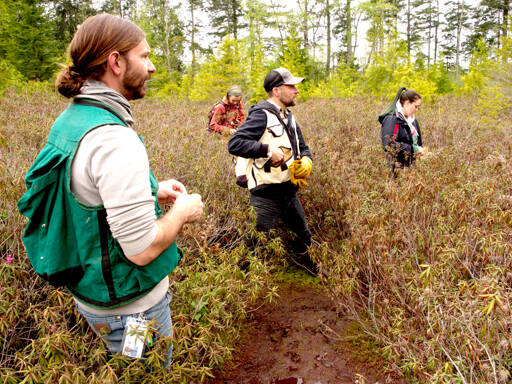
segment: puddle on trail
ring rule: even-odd
[[[336,334],[343,335],[348,322],[337,315],[334,305],[328,297],[320,291],[305,287],[281,286],[279,293],[280,297],[272,304],[267,304],[249,314],[247,321],[249,331],[235,354],[234,361],[222,371],[214,373],[216,379],[210,380],[210,384],[225,384],[229,383],[248,384],[353,384],[389,383],[398,384],[403,382],[397,378],[375,370],[361,362],[356,362],[347,351],[343,351],[330,335]]]

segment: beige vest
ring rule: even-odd
[[[285,154],[284,161],[282,164],[276,167],[272,166],[269,158],[247,159],[246,169],[246,173],[248,181],[248,189],[251,190],[256,187],[263,184],[279,184],[290,180],[290,173],[288,167],[294,160],[292,145],[285,129],[275,114],[264,109],[267,117],[267,126],[264,133],[259,140],[261,143],[270,145],[274,147],[280,147]],[[289,124],[294,131],[297,143],[296,151],[299,159],[300,157],[296,125],[293,115],[290,115],[291,120]]]

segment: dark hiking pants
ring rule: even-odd
[[[254,207],[256,212],[256,231],[268,232],[273,228],[280,217],[286,227],[296,234],[300,243],[302,243],[302,250],[297,250],[300,252],[306,252],[309,245],[311,245],[311,235],[305,217],[303,208],[295,192],[291,194],[284,194],[281,196],[271,198],[256,196],[251,193],[250,205]]]

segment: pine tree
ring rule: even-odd
[[[471,8],[465,4],[465,0],[451,0],[446,3],[449,8],[447,13],[445,15],[446,23],[443,29],[444,34],[443,53],[446,59],[454,64],[456,78],[458,78],[460,73],[460,59],[462,51],[462,32],[470,26],[469,21],[469,16]]]
[[[103,4],[101,7],[101,12],[104,12],[118,15],[122,17],[132,19],[132,20],[136,18],[137,11],[136,6],[137,8],[137,0],[104,0]]]
[[[142,14],[139,23],[147,35],[147,39],[149,44],[152,49],[153,55],[160,62],[164,64],[166,76],[172,81],[177,82],[183,70],[183,64],[182,60],[184,49],[184,28],[183,23],[179,20],[176,11],[178,6],[172,6],[170,0],[143,0],[142,5]]]
[[[418,34],[424,38],[416,42],[417,49],[421,51],[426,50],[427,68],[436,63],[437,32],[439,25],[439,13],[438,0],[416,0],[415,5],[418,11],[415,16],[415,21],[414,26]],[[421,44],[423,40],[427,47],[425,47]]]
[[[306,50],[303,47],[304,43],[298,36],[296,30],[290,30],[290,34],[285,40],[285,45],[279,59],[279,66],[287,68],[289,71],[297,76],[305,77],[309,77],[309,74],[307,70],[308,58]]]
[[[367,32],[367,38],[370,48],[370,52],[367,60],[366,67],[371,63],[375,55],[380,55],[383,53],[385,45],[385,37],[397,32],[396,26],[390,26],[392,21],[397,19],[393,15],[397,14],[397,10],[396,5],[385,0],[371,0],[360,4],[360,8],[365,16],[365,20],[370,21],[370,26]]]
[[[222,37],[232,34],[235,39],[238,39],[240,30],[248,26],[242,20],[244,14],[241,0],[209,0],[207,8],[210,15],[211,27],[215,30],[209,34],[222,38]]]
[[[488,43],[488,45],[498,49],[500,46],[500,37],[507,36],[509,14],[511,5],[510,0],[482,0],[479,7],[474,8],[472,16],[473,20],[471,32],[468,37],[466,44],[464,45],[465,51],[469,56],[477,46],[478,42],[482,39]]]
[[[191,55],[191,76],[194,76],[198,69],[198,54],[207,50],[202,48],[198,41],[197,37],[197,33],[204,27],[199,21],[197,17],[197,13],[203,9],[203,2],[200,0],[188,0],[187,9],[189,16],[189,20],[185,27],[187,31],[187,35],[190,36],[188,40],[189,48]]]
[[[50,11],[53,16],[53,20],[55,24],[55,35],[56,39],[59,43],[61,51],[64,51],[67,45],[71,40],[75,33],[79,24],[80,24],[88,17],[95,14],[96,12],[92,5],[92,0],[59,0],[57,1],[51,1],[47,4],[51,7]]]
[[[354,61],[354,53],[357,46],[357,29],[360,19],[363,14],[360,7],[353,7],[353,0],[345,0],[344,4],[337,2],[334,7],[334,19],[336,24],[333,28],[333,34],[340,40],[341,48],[340,52],[338,53],[341,61],[348,65],[353,65]]]
[[[284,5],[275,0],[270,0],[270,4],[268,6],[268,18],[267,22],[269,26],[278,32],[279,37],[274,39],[275,41],[275,48],[278,52],[282,49],[285,43],[285,37],[287,32],[286,25],[288,18],[288,12],[284,9]]]
[[[2,26],[0,33],[2,43],[0,51],[3,51],[8,62],[28,80],[48,80],[56,70],[56,61],[59,54],[59,45],[55,38],[55,29],[44,6],[43,2],[32,0],[15,0],[13,1],[4,1],[3,9],[7,12],[2,17]]]
[[[419,20],[417,16],[420,13],[418,8],[422,6],[421,0],[406,0],[406,7],[404,7],[405,13],[406,29],[407,52],[409,63],[412,53],[413,49],[417,50],[421,44],[423,39],[422,38],[421,31],[419,27]]]
[[[218,48],[216,53],[209,56],[201,65],[190,90],[190,99],[194,101],[203,100],[214,100],[219,98],[219,95],[225,95],[227,90],[230,85],[236,84],[240,85],[243,89],[247,89],[247,60],[243,54],[244,50],[240,42],[227,35],[223,40],[222,44]]]

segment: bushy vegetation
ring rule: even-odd
[[[377,348],[388,360],[389,366],[404,373],[412,383],[508,383],[511,377],[512,359],[510,332],[510,253],[512,249],[511,172],[512,138],[510,130],[510,110],[494,117],[492,125],[485,124],[476,99],[444,97],[435,104],[425,106],[419,116],[425,141],[431,152],[411,169],[403,171],[396,179],[390,178],[377,140],[378,130],[375,123],[376,105],[364,100],[310,103],[299,119],[305,126],[314,128],[306,134],[313,137],[316,159],[312,185],[305,193],[306,209],[317,234],[316,256],[330,272],[326,283],[341,309],[355,316],[367,337],[367,348]]]
[[[307,101],[294,108],[315,159],[308,187],[300,193],[315,241],[311,252],[329,273],[322,280],[341,311],[358,322],[351,340],[361,346],[361,352],[382,359],[381,366],[402,373],[413,383],[509,383],[512,368],[510,303],[512,234],[512,145],[510,107],[503,104],[490,125],[478,97],[448,97],[424,105],[418,117],[429,154],[394,179],[389,177],[380,145],[380,130],[375,116],[385,107],[385,102],[366,97]],[[0,309],[0,364],[3,383],[141,382],[200,382],[231,357],[247,309],[257,298],[274,296],[272,271],[284,263],[285,250],[278,237],[252,259],[251,272],[245,275],[234,265],[245,251],[241,238],[252,227],[253,216],[248,206],[248,192],[235,186],[232,162],[226,150],[227,137],[206,134],[206,114],[211,104],[149,99],[134,103],[136,129],[143,135],[155,174],[160,178],[175,177],[204,198],[206,210],[202,221],[186,228],[179,241],[185,251],[184,260],[172,275],[172,307],[175,330],[174,364],[170,373],[155,369],[149,375],[142,364],[107,355],[105,346],[89,331],[67,292],[51,288],[31,271],[20,239],[25,220],[17,213],[15,204],[24,191],[23,177],[44,142],[50,126],[68,101],[41,90],[18,92],[10,89],[0,103]],[[149,359],[157,365],[162,351],[156,349]]]
[[[272,281],[268,279],[269,267],[262,259],[253,259],[251,274],[245,275],[234,267],[244,249],[240,245],[241,234],[250,228],[247,196],[233,183],[232,162],[226,151],[226,137],[207,136],[205,128],[208,105],[154,102],[134,103],[137,125],[145,138],[154,172],[162,178],[178,178],[193,192],[201,193],[206,206],[205,215],[201,223],[187,226],[178,241],[186,256],[171,277],[173,321],[175,328],[174,366],[172,372],[156,370],[148,376],[144,365],[114,358],[109,361],[105,346],[92,334],[83,318],[76,312],[72,298],[63,289],[55,290],[33,273],[20,240],[25,221],[16,211],[16,202],[24,192],[24,174],[45,142],[48,131],[57,115],[65,108],[67,101],[44,91],[19,94],[10,90],[0,104],[0,162],[0,249],[1,253],[0,270],[1,282],[0,313],[0,363],[2,383],[69,383],[140,382],[143,377],[150,382],[199,382],[211,375],[210,371],[230,357],[247,306],[257,299],[274,297]],[[161,364],[161,346],[150,357],[151,364]],[[269,253],[282,252],[279,242],[269,244]]]

